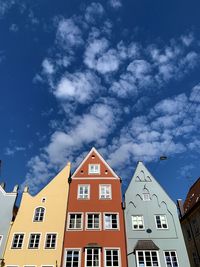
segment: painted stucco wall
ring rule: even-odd
[[[188,267],[190,266],[184,241],[178,217],[176,205],[174,203],[146,168],[141,161],[139,162],[134,175],[125,194],[126,209],[125,210],[125,219],[127,240],[128,266],[131,267],[136,267],[136,257],[134,253],[134,249],[138,240],[152,240],[159,249],[159,258],[161,267],[166,267],[164,256],[164,251],[176,250],[179,264],[179,267]],[[131,216],[133,215],[143,215],[145,228],[144,230],[133,230]],[[167,219],[168,227],[167,229],[156,229],[155,215],[166,215]],[[151,200],[147,201],[143,201],[143,194],[144,190],[149,192]],[[147,229],[151,229],[151,233],[147,233]]]
[[[6,193],[0,184],[0,235],[4,236],[3,237],[1,242],[0,243],[0,259],[3,258],[3,255],[5,247],[9,232],[10,228],[10,223],[12,219],[13,215],[13,210],[15,202],[17,197],[17,193],[16,191],[11,193]]]
[[[15,221],[12,226],[5,255],[5,265],[16,265],[20,267],[25,265],[38,266],[48,265],[49,266],[61,266],[62,249],[65,225],[68,196],[68,180],[70,173],[70,164],[68,164],[50,183],[35,196],[31,196],[27,191],[23,193],[20,207]],[[57,240],[56,249],[44,249],[45,243],[46,233],[57,233]],[[12,242],[14,233],[24,233],[25,236],[22,249],[11,249]],[[41,233],[41,236],[39,249],[29,249],[28,246],[30,233]],[[45,211],[44,222],[33,222],[34,210],[38,207],[44,207]],[[46,198],[45,202],[41,202],[43,198]]]

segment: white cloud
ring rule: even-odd
[[[86,9],[85,16],[85,20],[89,23],[93,23],[100,18],[101,18],[104,13],[104,9],[102,5],[101,4],[97,2],[94,2],[90,4]]]
[[[121,0],[110,0],[107,2],[111,5],[110,6],[116,9],[120,8],[122,5]]]
[[[200,102],[200,84],[197,85],[192,88],[192,89],[190,97],[190,101],[199,102]]]
[[[75,101],[81,103],[85,103],[89,101],[93,98],[94,98],[94,95],[99,94],[99,91],[103,89],[102,88],[100,79],[96,75],[89,71],[88,71],[84,73],[80,72],[77,72],[73,74],[67,73],[62,77],[57,86],[54,92],[55,96],[61,100],[69,100]]]
[[[1,0],[0,3],[0,17],[3,17],[8,11],[16,2],[15,0]]]
[[[13,23],[13,24],[10,25],[9,30],[12,32],[17,32],[19,29],[17,25]]]
[[[64,19],[64,18],[59,21],[57,30],[56,39],[57,43],[67,50],[72,51],[70,50],[72,47],[76,47],[79,46],[83,44],[82,33],[82,32],[78,25],[76,25],[75,21],[76,20],[72,18],[68,19]]]
[[[52,63],[52,62],[48,59],[47,58],[43,60],[42,64],[43,70],[45,74],[52,75],[55,71],[54,67]]]
[[[13,148],[7,147],[5,150],[5,155],[9,156],[13,156],[16,152],[20,152],[25,151],[25,147],[17,146],[15,147],[11,147]]]

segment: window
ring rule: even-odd
[[[0,247],[2,242],[3,239],[3,235],[0,235]]]
[[[99,196],[100,199],[111,199],[111,185],[100,185],[100,189]]]
[[[155,216],[157,229],[167,229],[168,228],[166,215],[157,215]]]
[[[189,241],[191,238],[191,234],[190,229],[187,229],[186,231],[187,233],[187,237]]]
[[[200,266],[199,265],[199,260],[196,252],[193,252],[192,254],[194,265],[196,267]]]
[[[78,188],[78,199],[89,199],[90,194],[90,190],[88,189],[90,189],[89,185],[79,185]]]
[[[74,214],[76,213],[72,214],[73,213],[69,214],[69,220],[68,229],[82,229],[82,214],[78,213]]]
[[[143,200],[146,201],[150,201],[150,194],[148,193],[143,193]]]
[[[159,266],[159,261],[158,252],[156,251],[136,251],[137,266],[140,267],[152,267]]]
[[[177,267],[179,266],[177,256],[175,251],[165,251],[164,253],[166,265],[168,267]]]
[[[144,228],[144,221],[143,216],[138,215],[134,216],[136,215],[132,216],[132,229],[135,230],[143,230]]]
[[[49,234],[46,235],[45,249],[55,249],[56,245],[56,239],[57,235],[53,233]]]
[[[78,250],[67,250],[65,256],[65,266],[68,267],[78,267],[79,265],[80,251]]]
[[[31,249],[35,249],[39,248],[39,246],[40,238],[41,234],[31,234],[30,237],[29,244],[28,248]]]
[[[87,229],[100,229],[100,214],[87,214]]]
[[[85,264],[86,262],[86,267],[100,267],[100,249],[98,248],[90,248],[86,249],[85,258],[86,256]]]
[[[104,214],[104,228],[107,229],[118,229],[118,215],[116,214]]]
[[[118,249],[106,249],[105,252],[105,266],[108,267],[118,267],[120,266],[120,262],[119,251]]]
[[[89,174],[100,174],[100,164],[89,164],[89,171],[88,169]]]
[[[34,220],[32,221],[37,222],[42,222],[44,219],[45,208],[41,207],[39,207],[35,209],[34,218]]]
[[[21,249],[23,244],[24,234],[14,234],[12,245],[12,247],[10,248],[15,249]]]

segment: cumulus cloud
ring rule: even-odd
[[[54,92],[55,96],[61,100],[65,100],[74,101],[81,103],[85,103],[89,101],[93,98],[93,94],[99,94],[103,87],[101,85],[101,80],[93,73],[89,71],[84,72],[86,73],[81,72],[77,72],[73,74],[67,73],[62,77],[57,86]]]
[[[86,9],[85,16],[85,20],[89,23],[94,23],[100,18],[101,18],[104,13],[104,9],[102,5],[101,4],[97,2],[94,2],[90,4]]]

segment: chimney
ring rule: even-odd
[[[180,217],[181,219],[184,215],[184,211],[182,199],[178,199],[177,202],[177,206],[179,211]]]

